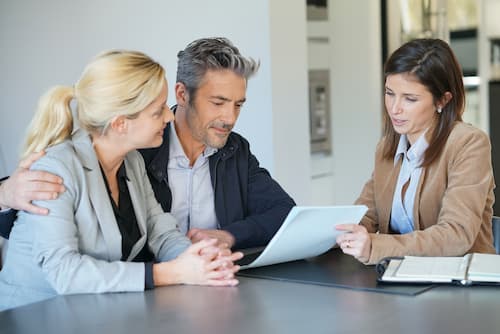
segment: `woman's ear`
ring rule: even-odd
[[[452,98],[453,96],[451,93],[451,92],[446,91],[441,98],[437,103],[437,108],[439,109],[443,109],[448,103]]]
[[[128,120],[125,116],[121,115],[119,116],[117,116],[113,117],[111,121],[110,120],[109,128],[116,132],[120,134],[126,133],[127,129],[127,120]]]

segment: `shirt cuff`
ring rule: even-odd
[[[0,212],[6,212],[10,210],[10,208],[6,207],[1,207],[0,205]],[[8,176],[6,177],[4,177],[0,178],[0,187],[2,183],[2,182],[6,180],[7,178],[8,180]]]
[[[14,222],[16,218],[17,212],[16,210],[8,210],[4,212],[0,212],[0,236],[6,239],[8,239]]]
[[[153,262],[146,262],[145,265],[145,290],[147,290],[154,289],[153,270]]]

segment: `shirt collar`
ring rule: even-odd
[[[170,154],[170,159],[175,158],[181,157],[185,157],[185,154],[181,145],[178,137],[176,131],[175,126],[172,121],[170,128],[169,148]]]
[[[423,160],[425,152],[429,145],[425,137],[426,129],[411,147],[409,147],[409,143],[406,135],[401,135],[396,152],[394,158],[394,166],[400,158],[405,158],[411,163],[416,165],[420,165]]]
[[[118,187],[120,192],[124,191],[126,184],[127,181],[130,181],[127,175],[127,174],[125,166],[125,162],[123,161],[120,166],[117,172]],[[99,164],[99,165],[105,184],[107,190],[109,195],[111,195],[111,192],[108,181],[106,177],[103,169],[100,163]]]
[[[123,161],[119,168],[117,173],[117,177],[120,179],[125,179],[123,180],[129,181],[129,179],[127,175],[125,164],[125,162]]]

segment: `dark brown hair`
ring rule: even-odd
[[[389,75],[405,73],[410,75],[427,88],[432,95],[435,104],[442,99],[446,92],[450,92],[452,96],[450,100],[444,107],[438,117],[438,123],[435,127],[430,139],[429,146],[425,153],[422,167],[428,166],[439,156],[456,121],[462,121],[465,103],[465,95],[462,77],[462,71],[454,53],[445,41],[438,39],[416,39],[404,44],[393,53],[386,62],[384,69],[384,75],[385,81]],[[399,142],[400,135],[394,131],[389,115],[384,112],[384,134],[385,142],[383,155],[385,159],[393,159]]]

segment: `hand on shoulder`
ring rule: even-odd
[[[18,167],[10,177],[0,185],[0,207],[5,208],[10,208],[18,210],[24,210],[34,214],[39,214],[44,215],[48,214],[48,209],[36,206],[31,203],[34,200],[47,200],[56,199],[60,193],[64,192],[63,180],[58,176],[42,171],[32,171],[29,169],[33,163],[46,153],[43,151],[37,153],[33,153],[19,163]]]

